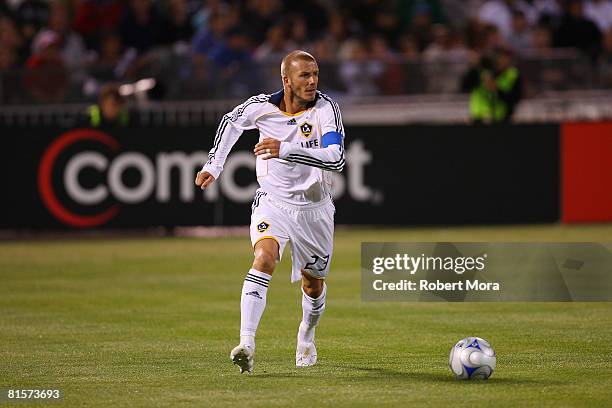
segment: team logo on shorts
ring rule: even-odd
[[[265,232],[270,226],[269,224],[264,221],[263,221],[257,225],[257,230],[261,233]]]
[[[311,134],[313,129],[312,125],[307,122],[304,123],[300,125],[300,129],[302,133],[305,137],[309,137]]]
[[[313,262],[310,262],[305,265],[304,270],[317,271],[321,272],[325,270],[329,261],[329,254],[322,257],[320,257],[317,255],[311,255],[311,258],[313,258]]]

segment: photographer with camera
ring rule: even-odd
[[[474,123],[492,123],[509,122],[521,97],[522,91],[520,71],[514,66],[511,51],[504,47],[497,47],[491,52],[481,56],[476,66],[472,67],[463,77],[461,83],[461,91],[470,94],[470,117]]]

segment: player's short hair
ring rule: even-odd
[[[288,67],[295,61],[303,60],[304,61],[311,61],[316,63],[316,59],[309,53],[305,51],[301,50],[295,50],[288,54],[284,57],[281,63],[281,77],[286,76],[288,71]]]

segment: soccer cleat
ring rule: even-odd
[[[296,367],[306,367],[315,365],[317,361],[317,354],[316,347],[314,342],[308,343],[302,343],[298,342],[296,350]]]
[[[252,374],[253,372],[253,362],[254,350],[250,347],[244,344],[240,344],[233,349],[230,354],[230,358],[234,364],[239,366],[241,374],[247,372],[245,373]]]

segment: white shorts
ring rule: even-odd
[[[297,206],[274,199],[259,189],[253,202],[250,229],[250,235],[253,248],[258,241],[267,238],[271,238],[277,241],[279,248],[278,260],[280,261],[286,244],[290,242],[292,261],[292,267],[291,282],[301,281],[302,271],[317,279],[325,279],[328,273],[332,257],[335,208],[331,198],[305,206]]]

